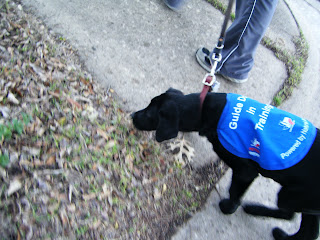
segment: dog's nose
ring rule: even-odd
[[[132,117],[130,118],[134,118],[134,117],[136,113],[137,112],[133,112],[130,116]]]

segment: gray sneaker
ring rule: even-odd
[[[201,48],[199,48],[196,53],[196,57],[197,61],[203,69],[204,68],[207,72],[211,72],[211,67],[210,52],[207,48],[203,47]],[[217,72],[216,74],[219,75],[228,80],[235,83],[243,83],[247,81],[248,79],[249,78],[241,79],[233,78]]]
[[[184,4],[185,0],[163,0],[164,3],[172,10],[178,12],[180,11],[183,4]]]
[[[245,82],[249,79],[248,78],[242,79],[233,78],[222,74],[218,72],[216,74],[221,76],[227,80],[231,81],[231,82],[240,84]]]
[[[211,72],[211,63],[209,55],[210,57],[210,52],[207,48],[203,47],[201,48],[199,48],[196,53],[196,57],[197,61],[203,69],[204,68],[207,72]]]

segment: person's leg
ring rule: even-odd
[[[253,66],[253,59],[256,49],[272,19],[278,0],[237,0],[236,5],[236,19],[228,29],[226,34],[224,47],[222,51],[222,60],[217,67],[217,71],[224,76],[232,78],[237,82],[245,81],[248,77],[248,74]],[[202,56],[206,55],[208,51],[204,49],[199,49],[197,52],[197,59],[201,66],[207,70],[211,67],[205,67],[208,63]]]
[[[252,68],[254,60],[253,60],[256,49],[269,25],[273,16],[278,0],[238,0],[236,8],[236,19],[227,31],[226,35],[224,48],[222,51],[222,60],[217,69],[221,74],[234,78],[240,79],[244,79],[248,78],[248,74]]]

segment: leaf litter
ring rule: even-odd
[[[138,131],[133,127],[128,113],[124,112],[118,104],[119,100],[112,89],[100,86],[81,64],[77,52],[65,39],[50,32],[42,22],[24,11],[20,1],[0,1],[0,220],[1,224],[0,236],[5,239],[55,239],[59,238],[80,239],[168,239],[181,224],[200,208],[218,180],[227,168],[220,160],[198,169],[192,169],[190,161],[194,154],[194,150],[184,139],[161,145],[153,141],[153,134]]]

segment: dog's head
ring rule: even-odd
[[[173,138],[177,136],[179,129],[179,110],[177,104],[175,100],[177,96],[183,96],[183,93],[181,91],[170,88],[169,90],[162,94],[152,99],[150,104],[146,108],[136,112],[132,114],[133,123],[137,129],[142,130],[148,130],[146,131],[156,130],[156,140],[159,142]]]

